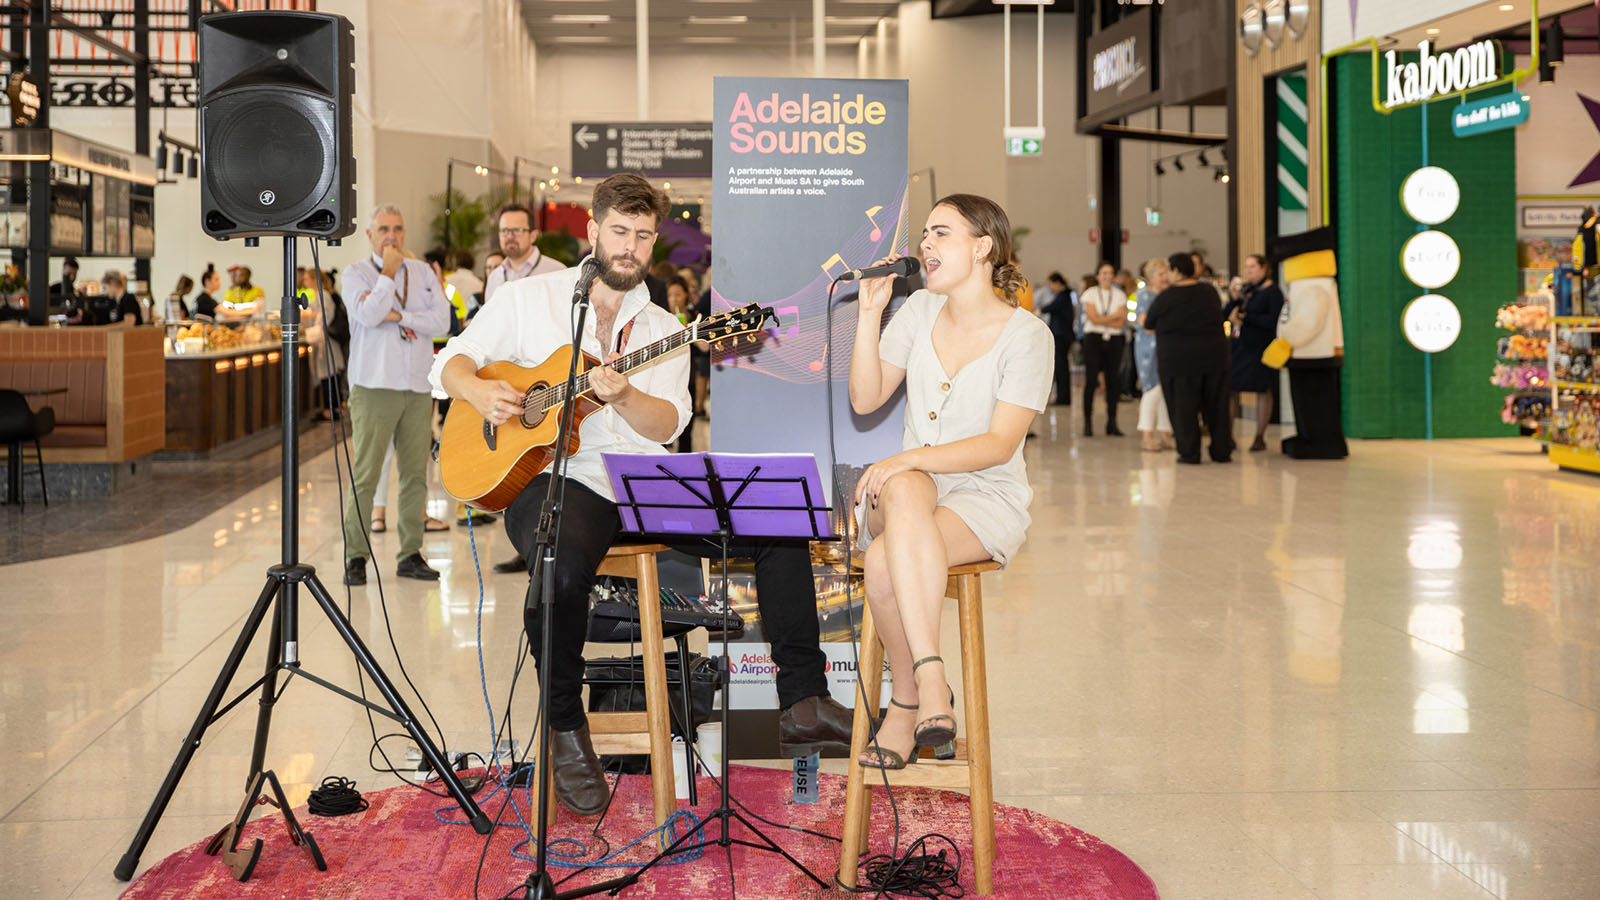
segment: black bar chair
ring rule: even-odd
[[[31,409],[24,395],[16,390],[0,389],[0,441],[8,447],[8,480],[7,505],[23,505],[23,442],[31,442],[34,447],[44,503],[48,506],[48,493],[39,439],[53,431],[55,421],[54,410],[47,406],[36,412]]]

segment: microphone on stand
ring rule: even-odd
[[[917,274],[921,268],[918,259],[912,256],[904,256],[890,263],[860,269],[848,270],[838,277],[837,281],[842,282],[852,281],[891,275],[902,277],[907,277]]]
[[[586,302],[593,283],[599,274],[600,266],[595,256],[591,255],[583,260],[580,264],[580,275],[576,284],[572,299],[574,305]]]

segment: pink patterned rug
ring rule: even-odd
[[[459,810],[436,797],[402,786],[368,793],[370,808],[362,814],[330,819],[295,811],[303,827],[312,833],[328,862],[327,872],[316,871],[306,851],[292,845],[276,811],[258,810],[242,845],[259,836],[266,844],[250,881],[237,883],[221,859],[203,854],[204,839],[149,868],[123,895],[124,900],[243,900],[293,898],[312,900],[435,900],[471,897],[484,839],[467,826],[444,823],[463,819]],[[1125,855],[1091,835],[1035,812],[998,804],[995,809],[998,851],[994,866],[995,898],[1083,898],[1087,900],[1156,900],[1153,882]],[[731,887],[727,851],[714,845],[692,860],[657,867],[620,895],[624,898],[842,898],[851,896],[838,888],[822,890],[776,854],[733,846],[734,881]],[[639,864],[655,854],[654,839],[622,849],[652,827],[647,777],[625,775],[597,839],[594,819],[580,819],[563,811],[551,831],[551,852],[596,861],[610,847],[617,863]],[[843,815],[844,778],[822,775],[821,803],[793,804],[788,771],[736,766],[733,771],[734,795],[757,814],[781,823],[837,836]],[[966,796],[954,792],[916,788],[896,788],[903,845],[928,831],[947,835],[963,854],[960,882],[968,896],[975,896]],[[513,853],[526,853],[525,834],[509,805],[498,816],[510,825],[496,829],[484,857],[478,898],[499,898],[515,890],[533,866]],[[761,824],[762,831],[830,884],[838,863],[838,842]],[[874,788],[871,853],[887,852],[893,836],[890,809],[881,785]],[[714,809],[720,795],[711,779],[700,779],[698,817]],[[596,869],[576,875],[563,889],[615,877],[628,869]],[[479,801],[492,818],[502,809],[503,793]],[[550,870],[558,881],[575,871],[569,858]],[[515,795],[523,816],[532,821],[525,790]],[[748,835],[735,823],[734,838]],[[715,838],[717,823],[705,829]]]

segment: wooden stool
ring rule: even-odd
[[[637,579],[646,711],[588,712],[587,717],[596,752],[614,754],[649,754],[655,824],[661,827],[676,810],[668,689],[665,671],[663,633],[656,554],[670,549],[661,544],[617,544],[610,547],[596,574]],[[557,805],[552,785],[546,808],[552,812],[548,819],[553,822]]]
[[[958,740],[955,760],[934,761],[931,748],[919,748],[919,761],[901,770],[887,772],[890,784],[968,789],[977,894],[993,894],[992,865],[995,853],[995,840],[980,573],[1001,568],[996,562],[986,561],[949,568],[946,595],[958,601],[966,739]],[[839,881],[848,888],[856,887],[859,858],[867,849],[871,804],[870,787],[886,773],[861,767],[857,760],[868,744],[871,730],[870,718],[879,708],[881,678],[866,676],[881,671],[884,654],[869,607],[864,607],[861,630],[858,697],[855,706],[839,873]]]

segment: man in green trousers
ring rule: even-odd
[[[351,388],[349,402],[353,435],[352,494],[346,497],[343,524],[346,546],[345,585],[365,585],[369,546],[364,524],[388,445],[393,442],[399,478],[397,576],[435,581],[440,576],[421,555],[425,510],[428,452],[431,445],[432,403],[428,375],[433,359],[433,338],[449,333],[450,307],[440,283],[426,263],[404,257],[405,226],[400,211],[391,205],[381,205],[372,212],[367,233],[373,251],[370,258],[346,267],[342,275],[351,333],[348,373]]]

